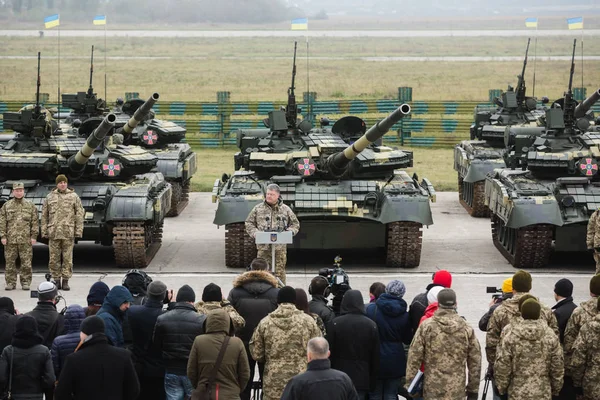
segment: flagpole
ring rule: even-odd
[[[104,55],[105,66],[104,79],[104,90],[105,94],[104,96],[105,104],[108,104],[107,93],[107,42],[107,32],[106,23],[105,21],[104,30],[104,46],[105,44],[104,50],[105,54]]]
[[[583,96],[584,84],[584,59],[583,40],[584,35],[583,16],[582,18],[582,25],[581,50],[581,70],[582,70],[581,74],[582,86],[581,84],[582,96],[582,101],[583,101],[585,96]]]
[[[307,61],[307,100],[308,104],[307,107],[308,111],[307,115],[310,122],[312,119],[312,112],[311,108],[312,104],[312,97],[310,93],[309,68],[309,44],[308,33],[306,36],[307,58],[306,63]]]
[[[535,97],[535,91],[536,75],[536,71],[537,51],[538,29],[538,19],[536,16],[536,30],[535,34],[534,53],[534,61],[533,80],[533,84],[532,97]],[[522,77],[523,79],[526,77]]]
[[[58,25],[57,35],[58,37],[58,87],[57,98],[58,108],[57,112],[58,112],[60,116],[61,95],[60,97],[60,25]]]

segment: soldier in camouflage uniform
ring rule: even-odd
[[[17,281],[17,276],[16,259],[20,258],[20,282],[23,290],[29,290],[32,279],[32,245],[36,243],[39,227],[38,212],[34,204],[24,198],[24,184],[20,182],[13,183],[13,198],[4,204],[0,210],[0,233],[1,243],[5,246],[4,251],[6,266],[5,281],[6,279],[6,290],[11,290],[15,289]]]
[[[280,189],[278,185],[274,184],[268,185],[265,201],[255,206],[248,216],[245,222],[245,227],[247,234],[254,239],[258,231],[291,231],[295,236],[299,230],[299,222],[297,218],[290,208],[281,201],[280,194]],[[275,274],[285,285],[286,279],[285,267],[287,259],[287,247],[283,244],[275,245]],[[267,260],[270,266],[272,260],[271,245],[265,244],[257,245],[258,254],[256,258],[261,258]]]
[[[540,317],[542,306],[534,299],[527,299],[522,305],[520,310],[523,320],[507,326],[503,331],[494,368],[495,383],[500,394],[508,394],[508,399],[531,400],[551,400],[552,396],[557,396],[563,385],[564,368],[562,348],[558,336]]]
[[[409,350],[406,372],[406,385],[407,389],[422,365],[424,364],[424,377],[422,398],[426,400],[453,400],[460,399],[477,400],[481,373],[481,349],[472,327],[461,317],[456,313],[456,293],[451,289],[443,289],[438,295],[438,308],[433,317],[426,320],[418,327]],[[468,381],[465,375],[465,368],[468,369]]]
[[[42,237],[49,239],[49,268],[53,279],[59,289],[70,290],[68,282],[72,275],[73,265],[72,261],[74,242],[74,238],[81,238],[83,234],[83,222],[85,212],[79,197],[72,189],[68,188],[68,182],[65,175],[58,175],[56,180],[57,187],[48,194],[43,204],[41,221],[42,225],[41,229]]]
[[[586,242],[588,250],[593,251],[593,257],[596,263],[596,274],[600,274],[600,221],[599,214],[600,210],[596,210],[589,219],[587,227],[587,233]]]
[[[600,399],[600,313],[582,327],[576,340],[572,348],[573,352],[570,366],[573,378],[575,388],[581,388],[584,400],[596,400]],[[597,306],[596,309],[600,311],[600,301],[596,301]]]
[[[278,308],[260,321],[249,343],[251,356],[258,362],[265,364],[263,379],[263,400],[273,400],[280,399],[284,389],[289,380],[296,375],[305,371],[307,366],[306,350],[308,342],[312,337],[321,337],[321,332],[312,317],[295,307],[296,293],[293,288],[286,286],[279,290],[278,297]]]
[[[216,309],[223,309],[228,313],[230,317],[236,332],[245,326],[245,321],[244,319],[227,300],[223,299],[221,288],[217,284],[211,283],[204,288],[202,296],[202,301],[197,302],[195,305],[196,310],[201,314],[208,315],[209,312]]]

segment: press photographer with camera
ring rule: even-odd
[[[343,297],[346,292],[351,289],[349,282],[349,277],[341,266],[342,259],[339,255],[334,258],[333,268],[323,268],[319,270],[319,275],[312,279],[311,283],[308,290],[313,299],[309,303],[309,311],[318,315],[323,321],[326,327],[327,327],[333,318],[340,315],[340,309]],[[333,295],[332,306],[328,306],[328,298],[331,293]]]
[[[503,281],[501,289],[498,289],[494,287],[487,287],[487,293],[497,293],[492,296],[491,302],[489,306],[489,310],[482,316],[479,322],[479,329],[484,332],[487,332],[488,323],[494,311],[503,301],[512,297],[513,295],[512,281],[512,277]]]

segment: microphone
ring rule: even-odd
[[[280,233],[283,229],[279,229],[281,228],[280,224],[281,226],[281,217],[279,216],[277,216],[277,228]]]

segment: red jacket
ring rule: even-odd
[[[423,323],[426,320],[434,316],[435,311],[437,311],[438,307],[438,302],[434,302],[436,303],[429,304],[425,311],[424,315],[423,316],[420,320],[419,325]]]

